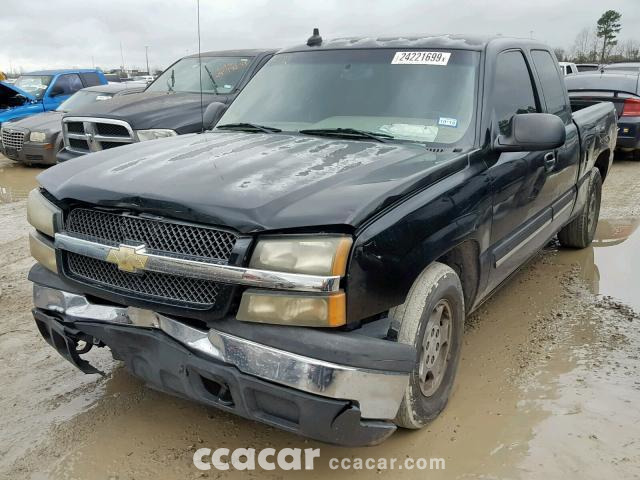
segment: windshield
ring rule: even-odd
[[[55,110],[63,112],[70,112],[99,101],[104,101],[112,98],[114,94],[94,91],[78,91],[65,101],[59,105],[59,107]]]
[[[203,93],[227,94],[233,91],[251,62],[251,57],[210,57],[202,56],[202,89]],[[148,87],[146,91],[165,92],[185,92],[196,93],[200,92],[199,65],[198,58],[189,57],[179,61],[164,72]]]
[[[14,85],[24,91],[32,95],[38,100],[42,98],[46,90],[52,79],[52,76],[46,75],[24,75],[17,78]]]
[[[457,50],[417,51],[399,51],[388,49],[334,50],[279,54],[266,64],[238,96],[218,124],[250,123],[273,127],[288,131],[337,129],[356,129],[378,134],[392,135],[395,139],[432,143],[450,144],[473,141],[474,104],[479,56],[477,52]]]

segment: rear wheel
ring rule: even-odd
[[[562,228],[558,234],[558,238],[562,246],[576,248],[584,248],[591,244],[595,234],[599,216],[601,199],[602,181],[600,173],[598,169],[594,167],[589,181],[587,199],[582,211],[578,217]]]
[[[438,415],[446,406],[453,384],[460,356],[465,316],[463,290],[457,274],[449,267],[440,263],[434,263],[422,272],[412,287],[404,304],[391,310],[392,325],[397,329],[399,342],[413,345],[418,352],[418,357],[398,413],[394,421],[400,427],[412,429],[421,428]]]

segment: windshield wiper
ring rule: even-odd
[[[275,133],[283,131],[278,128],[274,127],[266,126],[253,123],[242,122],[240,123],[232,123],[220,125],[215,127],[217,129],[222,129],[242,131],[252,132]]]
[[[385,144],[388,139],[394,139],[395,137],[389,134],[373,132],[351,128],[324,128],[322,129],[305,129],[299,130],[299,133],[311,135],[321,135],[342,137],[349,138],[357,137],[371,139]]]
[[[213,85],[215,94],[218,95],[219,95],[218,88],[218,86],[211,73],[207,65],[203,65],[203,66],[207,73]]]

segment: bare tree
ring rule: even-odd
[[[566,54],[564,48],[560,47],[557,47],[553,49],[555,55],[558,61],[565,61],[566,58]]]
[[[629,39],[621,43],[620,47],[621,53],[625,60],[630,61],[640,61],[640,41]]]
[[[571,57],[577,63],[591,63],[596,61],[597,57],[598,44],[599,42],[595,29],[591,28],[583,28],[577,35],[573,45]]]

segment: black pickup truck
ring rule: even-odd
[[[572,112],[556,59],[548,46],[528,40],[455,36],[323,41],[316,35],[305,45],[278,52],[252,79],[211,132],[136,144],[59,165],[39,175],[40,187],[29,194],[30,248],[38,262],[28,276],[34,284],[34,316],[40,332],[53,347],[85,373],[97,372],[81,355],[93,346],[106,346],[149,386],[313,438],[342,445],[369,445],[385,440],[397,427],[420,429],[442,411],[450,394],[460,356],[465,315],[477,308],[490,294],[556,234],[564,247],[584,248],[592,241],[599,213],[602,181],[608,176],[616,140],[616,116],[612,103],[602,103]]]
[[[126,145],[131,143],[191,133],[200,132],[210,126],[205,124],[210,113],[207,109],[216,111],[220,104],[229,105],[252,77],[273,56],[275,49],[265,50],[231,50],[206,52],[182,58],[169,67],[141,93],[115,99],[108,104],[94,104],[65,115],[62,122],[64,148],[55,155],[59,163],[89,153]]]

